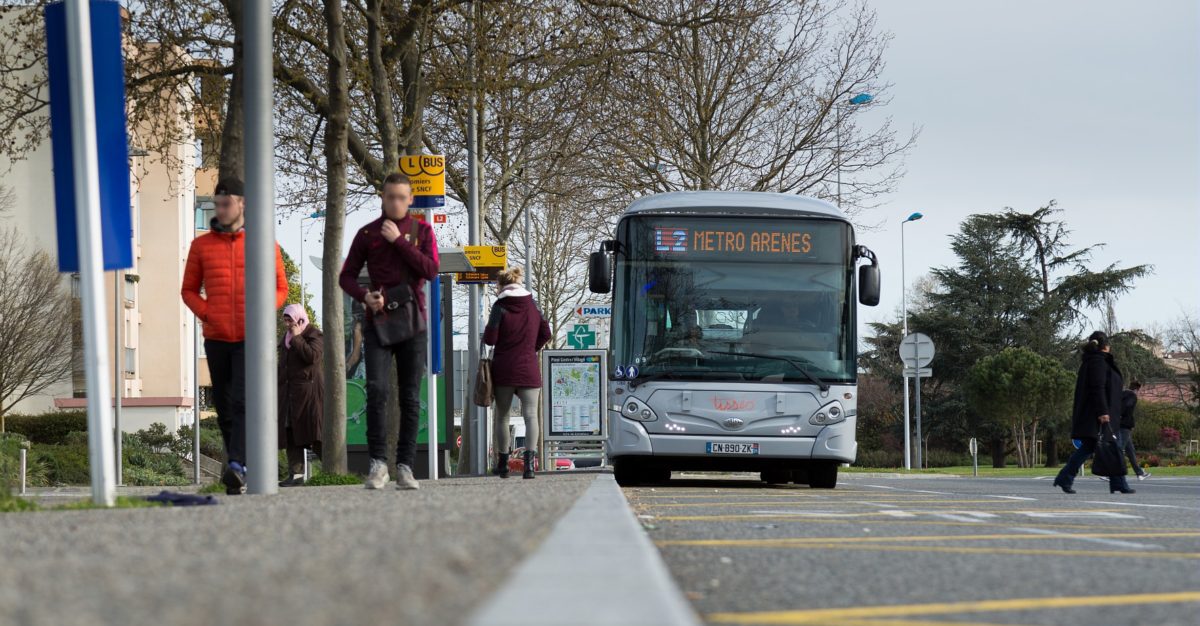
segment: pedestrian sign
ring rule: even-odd
[[[445,157],[441,155],[413,155],[400,157],[399,164],[399,171],[408,176],[411,182],[413,197],[412,208],[419,209],[445,207]]]
[[[568,344],[572,349],[583,350],[593,348],[597,342],[597,333],[587,324],[576,324],[568,334],[567,338]]]

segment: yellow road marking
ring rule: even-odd
[[[1008,599],[926,604],[855,607],[850,608],[739,613],[714,613],[707,616],[710,621],[725,623],[752,624],[806,624],[828,622],[843,624],[845,620],[878,617],[884,618],[917,615],[943,615],[965,613],[1024,611],[1043,609],[1063,609],[1104,606],[1131,606],[1151,604],[1186,603],[1200,602],[1200,590],[1187,592],[1165,593]]]
[[[1200,552],[1106,551],[1086,550],[1032,549],[992,547],[983,548],[915,545],[911,546],[872,544],[856,544],[843,542],[820,544],[788,544],[764,540],[760,544],[736,546],[746,548],[781,548],[823,550],[850,550],[888,552],[904,552],[1001,555],[1031,555],[1054,556],[1090,557],[1146,558],[1153,559],[1180,559],[1187,560],[1200,559]]]
[[[793,545],[838,543],[844,542],[857,543],[944,541],[1034,540],[1094,538],[1157,538],[1180,537],[1200,537],[1200,532],[1145,532],[1141,533],[1121,532],[1102,532],[1098,533],[1069,533],[1050,535],[1026,533],[957,535],[880,536],[876,537],[808,537],[734,540],[714,539],[692,540],[666,540],[655,542],[661,546],[734,547],[758,547],[767,545],[782,547]]]
[[[889,619],[841,619],[836,623],[840,626],[1008,626],[1008,625],[978,622],[974,622],[927,620]]]
[[[657,516],[653,518],[657,521],[779,521],[800,524],[848,524],[844,518],[827,518],[791,515],[703,515],[699,516]],[[953,522],[949,521],[894,519],[888,519],[870,520],[871,526],[888,525],[902,525],[972,527],[979,528],[988,527],[1011,528],[1013,521],[1001,522]],[[1118,528],[1131,531],[1158,531],[1163,529],[1158,527],[1119,527],[1109,524],[1038,524],[1022,523],[1022,527],[1031,528],[1089,530],[1109,528]]]

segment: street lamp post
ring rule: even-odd
[[[300,244],[300,258],[298,262],[300,269],[301,295],[301,305],[306,306],[308,302],[305,302],[306,286],[304,275],[304,265],[305,261],[304,254],[304,244],[305,238],[304,221],[307,219],[319,219],[325,217],[325,211],[317,210],[306,216],[302,216],[300,220],[301,239]]]
[[[847,105],[835,104],[835,131],[836,141],[835,158],[836,180],[836,194],[838,207],[840,208],[842,199],[841,194],[841,183],[840,172],[841,168],[840,153],[840,127],[841,109]],[[861,93],[849,99],[848,104],[851,106],[859,106],[867,104],[873,101],[873,95],[866,93]]]
[[[905,266],[905,250],[904,225],[922,218],[923,214],[916,211],[901,223],[902,271],[902,308],[903,322],[902,339],[908,336],[907,288]],[[908,377],[903,371],[905,365],[902,361],[902,373],[904,391],[903,395],[904,403],[904,461],[905,469],[911,469],[911,448],[909,393]],[[917,377],[918,386],[921,380]]]

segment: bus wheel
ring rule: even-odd
[[[760,477],[763,482],[774,485],[779,484],[787,484],[791,478],[791,473],[786,470],[767,470],[760,473]]]
[[[624,458],[618,458],[613,460],[614,476],[619,486],[626,487],[638,486],[643,483],[644,477],[641,465],[634,459],[626,457]]]
[[[808,469],[808,481],[811,488],[832,489],[836,487],[838,471],[838,464],[833,462],[810,465]]]

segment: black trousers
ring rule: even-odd
[[[204,343],[209,371],[212,382],[212,397],[228,461],[245,465],[245,443],[246,439],[245,408],[246,387],[245,378],[245,355],[244,342],[226,342],[206,339]]]
[[[421,380],[425,372],[426,356],[426,333],[421,333],[410,340],[393,346],[382,346],[373,327],[369,322],[363,333],[367,386],[367,429],[368,451],[371,458],[386,462],[386,420],[387,408],[392,401],[388,378],[392,361],[396,364],[399,394],[400,420],[396,454],[397,463],[412,467],[415,461],[419,421]]]

